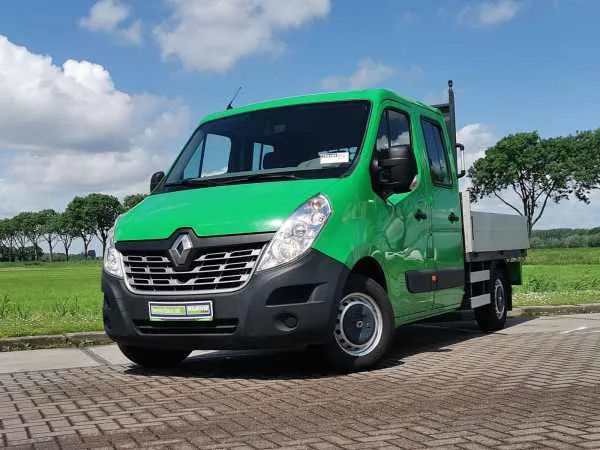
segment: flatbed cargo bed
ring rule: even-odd
[[[461,194],[461,199],[463,218],[463,227],[465,258],[467,262],[496,259],[506,259],[526,256],[529,243],[526,218],[518,215],[491,213],[471,210],[469,191],[465,190]]]

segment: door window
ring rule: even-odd
[[[375,162],[380,157],[380,153],[394,147],[406,146],[411,147],[410,123],[407,115],[395,110],[389,109],[384,111],[380,124],[375,151]],[[410,173],[412,180],[409,190],[415,190],[418,184],[418,171],[416,161],[413,153],[412,166],[410,169]]]
[[[379,152],[383,150],[387,150],[393,146],[411,145],[410,132],[410,127],[408,117],[403,113],[393,110],[386,110],[383,114],[380,124],[376,146],[376,151]]]
[[[208,134],[197,144],[193,153],[190,157],[183,170],[183,179],[194,179],[199,177],[219,175],[228,171],[231,146],[231,141],[228,137],[215,134]]]
[[[452,177],[450,171],[450,166],[446,150],[442,128],[438,124],[422,118],[422,126],[432,183],[438,185],[449,186],[453,185]]]
[[[264,168],[263,164],[265,156],[270,153],[274,152],[274,147],[270,145],[266,144],[258,143],[254,143],[253,148],[253,152],[252,171],[258,171]]]
[[[206,137],[202,160],[202,168],[201,175],[202,177],[219,175],[228,172],[231,146],[231,139],[225,136],[214,134],[208,134]]]

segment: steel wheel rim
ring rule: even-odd
[[[383,334],[383,318],[379,307],[373,298],[363,293],[351,293],[344,297],[340,302],[338,306],[334,336],[337,344],[344,352],[352,356],[357,357],[363,356],[368,354],[376,348],[380,342]]]
[[[502,282],[500,279],[496,279],[494,286],[494,307],[496,315],[498,319],[502,319],[504,315],[506,307],[505,290]]]

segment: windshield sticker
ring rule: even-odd
[[[348,151],[338,151],[336,152],[323,152],[319,153],[320,161],[321,165],[350,163],[350,155]]]

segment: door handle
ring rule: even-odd
[[[427,215],[420,209],[419,209],[415,212],[414,216],[417,221],[419,221],[427,219]]]
[[[453,212],[452,211],[448,217],[448,219],[451,223],[458,222],[460,220],[458,216]]]

